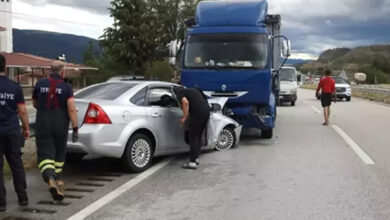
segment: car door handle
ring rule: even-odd
[[[156,118],[161,117],[161,114],[157,113],[153,113],[152,116],[154,118]]]

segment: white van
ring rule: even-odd
[[[297,72],[295,68],[293,67],[282,67],[279,78],[280,78],[280,84],[279,101],[282,102],[290,102],[291,106],[295,106],[295,103],[297,99],[297,91],[298,87],[297,78]]]

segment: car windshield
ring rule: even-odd
[[[96,99],[109,100],[113,100],[119,97],[119,96],[127,91],[137,85],[136,83],[105,83],[87,88],[80,92],[75,95],[75,98],[80,99]]]
[[[280,81],[296,81],[296,73],[294,69],[286,68],[282,69],[281,68],[280,77]]]
[[[264,69],[268,63],[268,41],[265,34],[197,34],[188,36],[184,63],[186,68],[249,68]]]
[[[336,77],[334,77],[335,83],[338,84],[345,84],[346,83],[344,79]]]

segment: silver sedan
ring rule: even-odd
[[[107,82],[91,86],[79,91],[75,95],[75,101],[78,115],[79,139],[78,143],[72,143],[70,134],[67,147],[68,153],[89,154],[117,158],[121,159],[126,170],[134,172],[142,172],[150,166],[153,157],[190,151],[185,139],[185,129],[181,127],[180,120],[182,113],[178,102],[173,94],[173,88],[178,85],[164,82],[142,81],[119,81],[117,82]],[[227,150],[238,144],[241,131],[241,126],[231,119],[221,114],[222,105],[227,100],[211,100],[211,114],[207,130],[204,135],[203,150]]]

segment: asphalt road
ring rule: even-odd
[[[68,165],[67,172],[68,187],[89,189],[93,188],[95,192],[69,192],[73,195],[83,197],[64,200],[70,204],[63,206],[38,204],[42,200],[46,201],[50,199],[43,186],[37,185],[38,181],[29,184],[36,188],[30,189],[31,209],[41,209],[56,210],[54,214],[21,212],[19,207],[11,207],[9,212],[0,215],[9,219],[20,217],[42,219],[65,219],[72,216],[76,219],[86,215],[88,219],[238,219],[311,219],[390,219],[390,106],[354,98],[349,102],[338,102],[332,105],[331,126],[321,126],[323,120],[320,103],[314,96],[314,91],[300,89],[299,98],[294,108],[286,105],[278,108],[278,117],[273,140],[260,139],[256,133],[247,133],[238,147],[226,152],[210,152],[202,154],[199,169],[195,171],[180,169],[181,164],[186,161],[186,157],[182,155],[166,158],[156,162],[157,169],[140,175],[123,173],[117,161],[98,159],[79,162]],[[83,186],[78,183],[93,183],[103,183],[103,186]],[[37,174],[30,173],[31,178],[37,178]],[[112,181],[97,181],[103,179],[112,179]],[[8,192],[12,190],[8,182]]]

